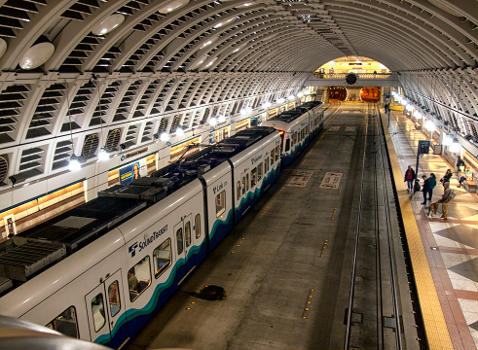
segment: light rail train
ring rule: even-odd
[[[127,185],[117,185],[99,193],[97,198],[16,236],[0,245],[0,290],[6,289],[0,297],[0,313],[46,326],[70,336],[100,343],[116,348],[123,347],[170,297],[182,282],[204,259],[208,252],[212,250],[279,176],[282,161],[292,159],[319,130],[323,122],[323,111],[318,103],[309,103],[298,107],[289,127],[279,131],[271,127],[256,127],[244,130],[217,144],[206,148],[185,159],[157,171],[149,177],[139,179]]]
[[[324,110],[320,107],[322,102],[310,101],[292,110],[284,112],[273,118],[262,123],[262,126],[267,126],[272,127],[280,132],[282,138],[281,151],[282,165],[285,166],[293,162],[297,155],[301,153],[305,146],[310,142],[310,138],[313,138],[319,132],[323,122],[323,117]]]

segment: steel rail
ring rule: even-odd
[[[348,350],[350,345],[351,329],[351,325],[352,311],[355,287],[355,283],[357,264],[357,258],[359,241],[361,217],[363,197],[364,174],[365,168],[365,163],[367,146],[368,122],[368,113],[366,113],[365,124],[364,140],[364,144],[362,164],[360,186],[359,204],[357,212],[358,212],[355,230],[355,237],[352,270],[350,282],[349,293],[349,297],[346,321],[346,330],[344,348],[346,350]]]
[[[390,212],[389,203],[390,197],[385,176],[382,177],[384,192],[383,190],[385,215],[387,231],[388,250],[390,270],[391,286],[393,308],[395,315],[395,325],[396,345],[397,349],[403,349],[402,338],[402,333],[399,314],[397,286],[396,271],[396,263],[392,248],[393,244],[392,233],[392,225],[390,219]],[[380,115],[380,113],[377,109],[379,128],[379,136],[381,136],[381,141],[383,146],[379,148],[382,159],[382,166],[384,175],[387,169],[384,164],[389,164],[388,159],[384,154],[383,150],[385,149],[385,135],[383,127],[383,122]]]

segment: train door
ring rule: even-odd
[[[185,255],[187,258],[189,250],[191,249],[194,244],[193,245],[194,236],[192,233],[192,224],[193,226],[192,219],[192,215],[190,214],[185,217],[183,221],[184,225],[185,246]]]
[[[177,256],[177,260],[180,260],[181,258],[185,258],[184,237],[184,229],[183,220],[180,221],[180,222],[174,225],[174,230],[176,239],[176,243],[177,251],[176,250]]]
[[[121,270],[118,270],[86,295],[85,299],[87,308],[88,318],[91,340],[105,344],[110,344],[114,334],[113,331],[125,305],[124,300],[123,290],[121,275]],[[121,344],[122,339],[115,339],[115,343]]]

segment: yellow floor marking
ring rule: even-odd
[[[386,119],[382,115],[382,121],[385,129],[386,141],[388,146],[392,167],[393,176],[397,189],[404,226],[412,263],[413,271],[416,283],[420,307],[424,322],[427,339],[430,350],[448,350],[453,349],[453,346],[434,283],[417,224],[410,200],[403,181],[403,176],[387,126]]]

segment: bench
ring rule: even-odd
[[[477,180],[466,180],[462,182],[465,189],[469,192],[473,192],[474,193],[478,192]]]

